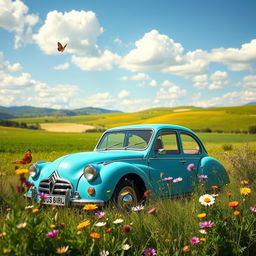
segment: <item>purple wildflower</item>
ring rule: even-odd
[[[198,244],[200,241],[201,240],[197,237],[192,237],[190,240],[191,243],[194,244]]]
[[[49,238],[52,238],[58,235],[59,230],[54,230],[49,232],[45,235]]]
[[[43,192],[42,192],[40,194],[39,193],[40,199],[45,200],[48,198],[48,195]]]
[[[148,248],[144,250],[144,256],[153,256],[157,255],[157,251],[155,249],[151,248]]]
[[[200,222],[199,224],[200,228],[204,228],[202,229],[207,228],[211,228],[214,224],[214,222],[210,221],[206,221],[204,222]]]
[[[105,216],[105,212],[99,212],[95,213],[94,217],[97,219],[100,219],[104,217]]]
[[[173,183],[178,183],[182,181],[184,179],[180,177],[173,179]]]
[[[201,180],[207,179],[209,177],[206,175],[198,175],[198,178]]]
[[[194,171],[195,169],[195,165],[192,163],[188,165],[187,168],[188,171]]]

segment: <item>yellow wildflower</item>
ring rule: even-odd
[[[82,222],[77,225],[77,229],[81,229],[86,227],[90,225],[90,220],[86,220]]]
[[[32,213],[36,213],[40,211],[38,210],[40,209],[36,208],[32,210]]]
[[[3,250],[3,254],[7,254],[11,251],[9,249],[5,248]]]
[[[98,206],[94,204],[88,204],[84,206],[83,209],[89,211],[90,211],[94,210],[98,208]]]
[[[27,174],[28,173],[28,169],[18,169],[15,171],[17,175]]]
[[[249,181],[247,180],[242,180],[241,179],[240,184],[244,185],[248,185],[249,183]]]
[[[201,213],[196,216],[200,219],[202,219],[206,217],[206,213]]]
[[[247,187],[242,187],[244,188],[240,188],[240,193],[243,195],[250,195],[251,193],[251,189]]]
[[[54,228],[53,229],[57,226],[55,224],[51,224],[50,227],[50,228]]]

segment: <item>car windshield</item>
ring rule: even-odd
[[[114,131],[106,132],[98,144],[96,149],[99,150],[105,150],[124,149],[124,150],[129,149],[142,150],[146,148],[147,147],[153,132],[152,130],[117,130],[119,131]]]

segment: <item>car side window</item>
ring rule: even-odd
[[[172,131],[162,131],[158,136],[155,145],[155,152],[161,154],[179,154],[179,149],[178,145],[176,132]]]
[[[197,141],[190,135],[186,133],[181,133],[181,137],[183,152],[185,154],[189,154],[196,155],[201,153],[201,150],[199,145]]]

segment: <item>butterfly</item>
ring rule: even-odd
[[[17,160],[14,162],[12,163],[19,164],[27,164],[31,162],[32,160],[32,156],[31,151],[32,150],[28,149],[24,156],[21,160]]]
[[[66,43],[64,46],[59,42],[56,44],[58,45],[57,49],[59,52],[63,52],[65,49],[67,45]]]

